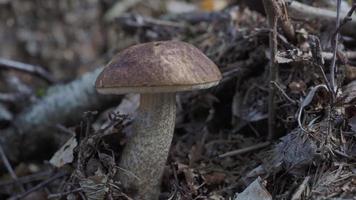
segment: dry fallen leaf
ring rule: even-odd
[[[207,185],[221,184],[224,183],[225,177],[226,179],[226,174],[222,172],[214,172],[207,174],[203,175],[203,179],[204,179]]]
[[[50,160],[49,162],[53,165],[59,168],[60,167],[61,167],[64,165],[72,162],[74,158],[73,151],[76,146],[77,148],[78,143],[75,137],[71,137],[53,156]]]
[[[89,176],[91,177],[81,179],[79,182],[79,183],[85,194],[88,199],[89,200],[103,200],[108,192],[109,192],[109,188],[107,187],[108,177],[100,170],[98,170],[95,174],[94,176]]]
[[[264,185],[263,186],[262,180],[259,176],[255,181],[250,184],[244,191],[236,195],[236,196],[234,200],[272,200],[272,196],[271,195],[267,190]]]

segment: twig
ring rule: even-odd
[[[270,142],[262,142],[264,143],[259,143],[248,147],[232,151],[224,153],[224,154],[219,155],[219,158],[222,158],[232,156],[243,154],[248,152],[253,151],[258,149],[263,148],[270,145]]]
[[[44,187],[50,183],[56,180],[57,179],[67,175],[69,173],[65,172],[59,172],[50,178],[42,182],[23,193],[12,197],[8,200],[16,200],[21,199],[25,197],[31,193],[36,191]]]
[[[271,83],[272,81],[276,82],[278,78],[278,66],[276,61],[277,47],[277,24],[278,18],[281,14],[280,8],[276,1],[272,0],[263,0],[263,4],[267,15],[269,27],[270,27],[271,31],[269,35],[270,57],[269,84],[268,110],[268,116],[269,114],[268,123],[268,140],[272,140],[274,136],[276,116],[275,109],[276,105],[275,104],[275,95],[276,91],[275,87]]]
[[[57,124],[56,123],[55,128],[64,133],[69,135],[70,136],[75,136],[76,134],[75,132],[69,129],[63,125],[61,124]]]
[[[343,56],[347,58],[346,59],[350,60],[351,59],[356,59],[356,51],[345,51],[344,53],[343,51]],[[331,60],[333,55],[332,52],[322,52],[322,55],[325,60]]]
[[[274,81],[272,81],[272,83],[281,93],[285,98],[293,104],[298,104],[298,102],[289,97],[286,93],[279,85],[279,84]]]
[[[50,83],[52,83],[56,82],[52,75],[50,74],[42,68],[43,67],[28,64],[16,61],[0,58],[0,67],[22,71],[33,74],[45,80]]]
[[[0,93],[0,102],[14,102],[19,99],[23,97],[24,95],[18,92],[13,92],[15,93]]]
[[[135,14],[124,14],[118,18],[118,22],[121,24],[132,27],[154,26],[164,26],[176,28],[184,28],[186,27],[184,24],[172,21],[163,20]]]
[[[0,143],[0,152],[1,158],[7,170],[11,176],[12,178],[19,187],[22,192],[26,191],[25,190],[25,189],[22,184],[18,181],[18,178],[13,169]]]
[[[6,84],[8,85],[9,89],[19,93],[24,97],[21,98],[25,98],[31,101],[37,99],[34,94],[34,92],[32,88],[27,84],[22,81],[19,77],[15,76],[6,76],[5,79]]]
[[[305,177],[303,181],[300,186],[299,186],[297,190],[293,195],[291,199],[292,200],[297,200],[301,199],[301,196],[302,194],[305,190],[310,179],[310,176],[306,176],[308,177]]]
[[[83,190],[82,188],[76,188],[76,189],[60,193],[53,194],[49,194],[47,197],[47,199],[57,198],[62,197],[69,194],[79,192]]]
[[[336,87],[335,79],[336,61],[337,58],[336,55],[338,48],[339,33],[340,17],[340,10],[341,0],[337,0],[337,11],[335,28],[335,32],[333,36],[332,44],[333,50],[333,55],[330,67],[330,86],[333,92],[333,97],[335,93],[337,88]]]
[[[23,183],[28,183],[34,181],[38,181],[43,179],[47,177],[51,174],[52,174],[52,170],[47,171],[34,174],[28,175],[29,176],[18,177],[18,182]],[[0,187],[4,187],[10,185],[16,184],[15,180],[11,180],[7,181],[4,181],[0,182]]]

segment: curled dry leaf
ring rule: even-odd
[[[78,143],[75,137],[71,137],[53,156],[50,160],[49,162],[54,166],[59,168],[66,164],[73,162],[74,157],[73,152],[74,148],[76,148],[78,144]]]
[[[199,176],[194,170],[187,165],[180,163],[178,163],[178,173],[183,173],[184,175],[187,186],[188,186],[191,193],[196,195],[197,193],[198,195],[198,191],[200,184],[196,181],[198,176]]]

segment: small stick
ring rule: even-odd
[[[17,200],[22,199],[31,193],[36,191],[38,190],[59,178],[63,177],[64,176],[68,174],[65,172],[60,172],[58,173],[46,180],[33,187],[25,192],[15,196],[12,197],[8,200]]]
[[[52,75],[50,74],[42,68],[43,67],[28,64],[16,61],[0,58],[0,67],[22,71],[32,74],[33,74],[43,79],[49,83],[53,83],[56,82]]]
[[[79,192],[83,190],[82,188],[76,188],[76,189],[60,193],[50,194],[46,197],[49,199],[62,197],[69,194]]]
[[[343,51],[343,56],[344,56],[348,59],[350,60],[355,59],[356,59],[356,51],[345,51],[344,53]],[[333,53],[331,52],[322,52],[322,54],[323,58],[327,60],[331,60],[333,55]]]
[[[281,14],[280,8],[278,4],[275,0],[263,0],[263,4],[266,12],[269,26],[271,30],[269,37],[270,57],[271,57],[270,61],[269,78],[269,86],[268,109],[268,116],[269,114],[268,123],[268,135],[267,139],[269,140],[273,139],[274,135],[276,118],[275,114],[276,106],[275,100],[276,88],[272,85],[272,81],[277,82],[278,76],[278,66],[276,61],[277,47],[277,23],[278,19]]]
[[[330,85],[333,92],[333,96],[336,91],[335,75],[336,65],[336,59],[337,59],[336,55],[338,48],[339,33],[340,19],[340,10],[341,0],[337,0],[337,12],[335,28],[335,32],[333,36],[334,36],[332,42],[333,51],[333,55],[330,67]]]
[[[38,181],[43,179],[49,176],[52,172],[52,170],[47,171],[34,174],[28,175],[29,176],[18,177],[18,182],[23,183],[21,184],[28,183],[34,181]],[[4,181],[0,182],[0,187],[4,187],[10,185],[16,184],[16,181],[14,180],[10,180],[8,181]]]
[[[5,103],[12,102],[10,103],[14,102],[23,96],[20,92],[16,92],[12,93],[0,93],[0,102],[7,102]]]
[[[272,81],[272,83],[281,93],[285,98],[293,104],[298,104],[298,102],[294,100],[286,94],[286,92],[281,88],[279,84],[274,81]]]
[[[1,158],[7,170],[11,176],[12,178],[19,187],[22,192],[26,191],[25,190],[25,189],[22,184],[18,181],[18,178],[13,169],[3,149],[0,143],[0,152]]]
[[[305,177],[303,181],[300,186],[299,186],[297,190],[293,195],[291,199],[292,200],[297,200],[301,199],[301,196],[302,194],[305,190],[310,179],[310,176],[306,176],[308,177]]]
[[[56,123],[55,128],[62,132],[71,136],[75,136],[76,134],[75,132],[69,129],[63,125],[61,124],[57,124]]]
[[[262,142],[264,143],[259,143],[252,146],[236,150],[235,150],[219,155],[219,158],[225,158],[223,157],[233,156],[246,153],[252,151],[262,148],[266,147],[266,146],[270,145],[270,142]]]

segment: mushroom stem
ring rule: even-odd
[[[120,170],[118,174],[118,178],[125,188],[136,189],[137,199],[151,199],[157,200],[160,193],[160,185],[161,179],[165,166],[174,132],[176,111],[175,98],[175,93],[154,93],[150,94],[141,94],[140,101],[140,106],[136,117],[132,125],[134,135],[129,140],[123,152],[120,163],[120,167],[124,170]]]

